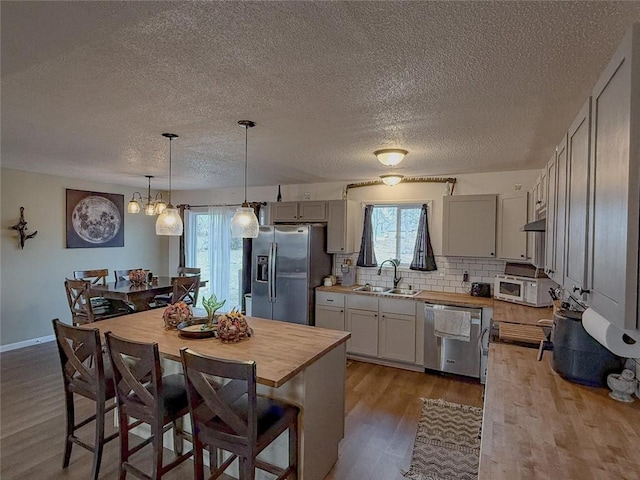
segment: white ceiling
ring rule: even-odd
[[[327,1],[245,2],[1,2],[1,158],[3,167],[145,187],[145,174],[157,175],[153,187],[168,187],[168,142],[160,133],[171,132],[181,136],[173,142],[173,188],[196,189],[242,185],[244,168],[244,130],[236,124],[239,119],[253,119],[258,125],[249,131],[249,186],[371,179],[390,171],[375,160],[374,149],[399,146],[411,152],[395,171],[407,175],[434,175],[539,168],[547,161],[631,22],[640,21],[640,2],[331,2]]]

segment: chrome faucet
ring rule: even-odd
[[[398,286],[398,285],[402,278],[397,276],[397,268],[399,264],[400,263],[398,259],[387,259],[382,262],[379,267],[377,271],[377,275],[381,275],[383,265],[388,262],[392,264],[394,269],[394,273],[393,284],[395,290]]]

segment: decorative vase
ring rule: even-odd
[[[633,371],[626,369],[620,374],[610,374],[607,378],[607,384],[612,390],[609,395],[613,399],[623,402],[630,403],[634,401],[632,394],[635,393],[637,386],[637,380]]]
[[[165,329],[169,330],[177,328],[177,325],[184,321],[191,319],[194,316],[189,306],[184,302],[180,301],[166,307],[163,313],[163,318],[165,325]]]
[[[147,271],[143,270],[133,270],[129,272],[129,278],[130,282],[134,285],[142,285],[146,283],[147,281]]]

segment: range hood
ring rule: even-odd
[[[530,222],[526,224],[522,227],[522,231],[529,232],[545,232],[546,230],[546,220],[545,218]]]

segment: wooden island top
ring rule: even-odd
[[[640,479],[640,399],[629,404],[616,401],[609,397],[607,388],[592,388],[567,381],[554,372],[550,365],[548,352],[542,362],[536,361],[537,350],[513,345],[492,343],[490,349],[485,397],[480,457],[479,480],[551,479],[555,478],[589,480],[594,479]]]
[[[155,309],[92,323],[90,327],[99,329],[102,335],[109,330],[115,335],[131,340],[145,342],[157,342],[161,355],[180,362],[179,350],[185,346],[205,355],[234,360],[252,360],[256,361],[258,382],[264,385],[277,388],[333,349],[346,342],[350,336],[350,332],[343,332],[272,320],[251,317],[247,317],[247,321],[254,333],[250,339],[236,343],[224,344],[218,338],[192,339],[180,337],[176,330],[166,330],[162,317],[163,309]]]

